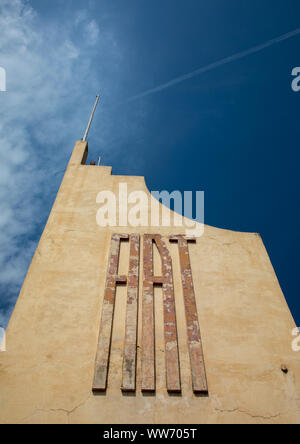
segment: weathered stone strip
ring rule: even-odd
[[[165,355],[166,359],[166,370],[167,390],[170,392],[180,392],[181,388],[179,358],[176,319],[173,278],[171,257],[161,235],[144,235],[144,253],[143,257],[144,265],[143,300],[142,359],[142,392],[155,391],[155,332],[154,309],[154,285],[162,285],[163,295],[164,317]],[[157,246],[162,262],[162,277],[155,277],[153,274],[153,242]]]
[[[174,236],[170,237],[170,241],[178,242],[180,260],[181,270],[181,276],[185,308],[188,340],[192,377],[193,391],[196,393],[208,393],[207,381],[203,353],[198,316],[191,268],[188,247],[188,241],[195,241],[195,239],[190,239],[183,236]]]
[[[140,245],[140,237],[137,233],[130,235],[130,252],[129,265],[127,303],[125,336],[123,362],[122,391],[127,392],[134,392],[136,389],[136,370],[137,348],[137,333],[138,311],[138,297],[139,275]]]
[[[112,234],[111,247],[108,268],[105,291],[103,304],[101,324],[96,357],[94,378],[93,387],[93,391],[105,391],[107,388],[107,381],[111,342],[115,302],[116,288],[117,284],[127,284],[127,276],[117,276],[118,271],[121,239],[129,240],[127,235]]]

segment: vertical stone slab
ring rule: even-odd
[[[164,316],[165,355],[166,359],[166,367],[167,389],[170,392],[181,393],[181,387],[179,358],[177,330],[173,279],[172,260],[165,243],[162,239],[161,234],[154,237],[156,245],[161,256],[162,264],[162,281]]]
[[[155,335],[154,312],[154,293],[153,270],[153,244],[152,246],[153,239],[152,235],[144,235],[143,248],[143,290],[142,313],[142,392],[154,392],[156,387],[155,382]]]
[[[181,276],[185,308],[187,329],[189,354],[190,358],[192,377],[193,391],[196,393],[208,393],[207,381],[203,353],[198,316],[193,281],[192,272],[190,262],[188,246],[188,241],[195,241],[195,239],[190,239],[182,235],[169,237],[171,242],[178,242],[181,271]]]
[[[116,289],[117,284],[127,284],[127,276],[118,276],[118,271],[121,239],[128,240],[128,235],[113,234],[111,241],[111,248],[109,260],[105,291],[103,304],[101,324],[96,357],[94,378],[93,387],[93,391],[105,391],[107,387],[107,380],[111,343],[112,330],[114,313]]]
[[[134,392],[136,389],[136,370],[137,348],[137,333],[138,311],[138,297],[139,275],[140,245],[140,237],[137,233],[130,235],[130,254],[129,263],[128,286],[125,336],[123,362],[122,391],[127,392]]]
[[[163,295],[164,319],[165,355],[166,359],[166,372],[167,390],[170,392],[181,392],[181,388],[179,358],[177,332],[174,292],[172,265],[172,261],[168,250],[160,235],[144,235],[144,275],[143,298],[143,329],[142,338],[143,342],[142,349],[142,391],[155,391],[155,332],[154,309],[154,285],[162,285]],[[157,277],[153,275],[153,242],[157,246],[162,262],[162,277]]]

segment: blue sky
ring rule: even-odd
[[[96,160],[100,154],[104,164],[111,165],[115,174],[144,175],[150,190],[205,190],[205,222],[210,225],[242,231],[257,232],[261,234],[296,322],[300,326],[300,309],[298,281],[300,238],[298,230],[300,219],[298,190],[299,186],[300,94],[291,90],[291,70],[300,64],[300,34],[261,51],[211,70],[156,93],[132,101],[128,99],[171,80],[227,57],[264,43],[300,27],[300,4],[298,0],[127,0],[102,0],[85,2],[76,0],[0,0],[0,65],[7,70],[7,93],[0,93],[0,245],[0,324],[6,325],[31,258],[46,221],[75,141],[82,137],[95,94],[99,91],[102,96],[89,139],[90,160]]]

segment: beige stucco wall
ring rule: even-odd
[[[268,423],[300,423],[300,354],[291,350],[291,332],[295,325],[261,239],[259,235],[233,232],[205,226],[205,234],[189,247],[203,344],[209,391],[209,397],[197,397],[192,392],[184,310],[177,245],[168,244],[173,260],[175,292],[182,382],[182,396],[171,396],[167,393],[165,381],[162,303],[160,290],[156,289],[157,394],[145,396],[140,391],[141,362],[140,355],[141,321],[139,327],[137,393],[129,396],[120,393],[126,302],[126,288],[118,288],[107,394],[92,394],[92,384],[111,234],[117,232],[160,233],[167,237],[171,233],[183,233],[181,228],[139,228],[127,229],[101,228],[96,223],[96,197],[99,191],[108,189],[117,193],[120,181],[128,183],[128,191],[147,190],[143,177],[112,176],[110,168],[80,165],[87,144],[78,141],[75,148],[55,203],[29,270],[7,330],[6,341],[7,352],[0,353],[0,423]],[[127,245],[121,253],[121,272],[127,274]],[[282,363],[289,368],[288,375],[281,371]]]

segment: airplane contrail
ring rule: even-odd
[[[259,52],[266,48],[300,34],[300,28],[268,41],[267,42],[249,49],[227,57],[203,67],[181,76],[173,79],[156,87],[149,89],[126,100],[126,102],[130,102],[153,94],[159,92],[163,90],[171,87],[177,84],[206,72],[229,63],[245,57],[252,54]]]

